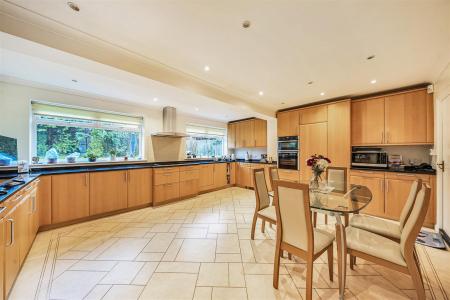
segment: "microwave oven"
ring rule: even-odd
[[[353,149],[352,154],[352,158],[351,165],[354,167],[381,168],[388,168],[388,154],[380,149]]]

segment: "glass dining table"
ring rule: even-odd
[[[324,189],[310,190],[310,207],[312,211],[334,216],[336,220],[336,239],[338,254],[338,262],[339,298],[344,299],[346,269],[346,236],[345,227],[342,221],[342,216],[346,217],[350,214],[357,214],[371,202],[372,198],[372,193],[366,186],[358,185],[352,185],[347,193],[340,193],[331,191],[325,187]],[[299,183],[309,184],[309,182],[301,182]]]

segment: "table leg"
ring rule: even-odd
[[[342,222],[340,215],[336,214],[336,237],[338,257],[338,271],[339,277],[338,275],[339,287],[339,299],[344,299],[345,286],[346,274],[346,256],[347,258],[345,228]]]

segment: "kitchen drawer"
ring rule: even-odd
[[[178,167],[164,167],[162,168],[155,168],[154,170],[154,174],[168,173],[171,172],[179,172],[180,168]]]
[[[300,175],[298,170],[292,170],[282,169],[278,169],[278,173],[280,180],[293,181],[298,182],[300,179]]]
[[[180,197],[184,197],[197,195],[199,192],[199,184],[198,179],[193,179],[195,180],[191,180],[181,181],[180,184]]]
[[[430,180],[430,175],[423,174],[407,173],[402,173],[386,172],[386,179],[408,180],[412,180],[421,179],[425,182],[429,182]]]
[[[198,165],[193,165],[191,166],[185,166],[179,167],[179,171],[181,172],[186,171],[199,170],[200,166]]]
[[[180,179],[180,173],[178,172],[167,172],[163,173],[155,173],[154,176],[154,186],[161,185],[172,183],[178,183]]]
[[[198,180],[199,178],[199,169],[192,169],[188,170],[184,170],[180,171],[179,176],[179,181],[181,182],[191,180]]]
[[[357,170],[350,170],[350,176],[360,176],[376,178],[384,178],[385,176],[385,172],[381,171],[375,171]]]
[[[162,204],[171,200],[177,200],[180,196],[180,188],[179,183],[167,183],[169,184],[165,184],[159,185],[154,187],[153,204],[154,205]]]

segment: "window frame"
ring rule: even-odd
[[[223,138],[222,149],[222,156],[227,154],[227,128],[212,126],[201,124],[188,123],[187,125],[186,123],[186,133],[188,136],[190,138],[194,136],[204,136],[217,137],[221,137]],[[189,131],[189,127],[193,127],[206,129],[206,131],[204,132],[195,132]],[[218,134],[208,133],[207,131],[208,129],[212,129],[214,131],[220,131],[224,133],[222,134]],[[185,142],[185,156],[187,153],[187,139]],[[201,158],[212,158],[212,156],[207,156],[209,157],[198,157]]]

